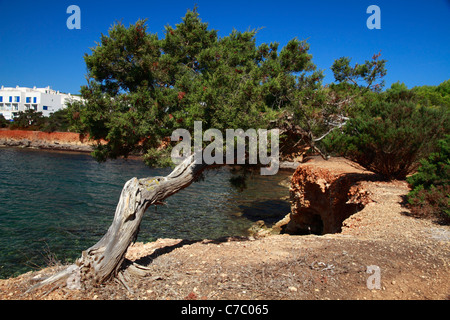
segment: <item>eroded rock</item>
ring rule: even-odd
[[[298,166],[292,177],[290,189],[291,211],[288,221],[283,227],[283,233],[302,235],[307,234],[317,234],[336,233],[341,231],[342,222],[353,214],[359,211],[371,201],[369,192],[364,188],[362,181],[378,179],[376,175],[363,169],[356,164],[341,158],[332,158],[326,161],[319,157],[315,157],[310,160]]]

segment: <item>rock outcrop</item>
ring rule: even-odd
[[[290,234],[317,234],[336,233],[341,231],[343,221],[353,214],[359,211],[370,202],[370,194],[364,187],[362,182],[377,179],[376,175],[363,169],[356,164],[342,158],[332,158],[326,161],[319,157],[315,157],[299,165],[292,176],[290,189],[291,211],[286,223],[282,228],[282,232]]]
[[[62,150],[73,151],[90,152],[93,150],[92,146],[94,142],[83,136],[78,133],[64,132],[52,132],[50,133],[37,131],[15,130],[0,130],[0,146],[15,147],[26,147],[40,149],[45,149]]]

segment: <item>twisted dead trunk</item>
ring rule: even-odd
[[[149,206],[160,204],[165,199],[190,185],[209,165],[203,163],[199,164],[195,163],[194,154],[179,164],[168,176],[139,179],[133,178],[126,183],[122,191],[113,221],[107,232],[95,245],[84,251],[75,264],[70,266],[63,271],[32,287],[29,291],[41,286],[66,280],[66,285],[70,288],[79,288],[82,283],[100,284],[110,279],[118,277],[126,287],[126,280],[121,273],[124,265],[125,255],[128,248],[137,238],[143,215]],[[146,268],[136,265],[131,265],[131,269],[137,272]]]

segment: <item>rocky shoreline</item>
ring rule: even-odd
[[[2,129],[0,132],[0,147],[16,147],[40,149],[82,152],[92,152],[94,142],[83,136],[77,133],[65,132],[52,132],[50,133],[37,131],[15,130],[10,130]]]

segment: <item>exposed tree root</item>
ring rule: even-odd
[[[42,294],[41,298],[46,296],[57,289],[65,287],[71,290],[77,290],[82,289],[81,272],[81,267],[74,264],[67,267],[63,270],[29,288],[25,293],[25,294],[42,287],[54,284],[52,288]],[[131,294],[133,291],[130,287],[130,283],[132,283],[134,279],[142,278],[150,275],[150,271],[151,269],[128,260],[125,260],[123,264],[125,267],[116,275],[118,276],[113,279],[123,285]]]
[[[58,283],[60,283],[57,285],[44,295],[44,296],[53,291],[57,288],[61,287],[66,286],[71,289],[75,289],[73,283],[76,279],[76,275],[78,272],[78,266],[74,265],[70,265],[70,266],[50,277],[36,284],[28,289],[25,293],[26,294],[32,291],[47,285]]]

